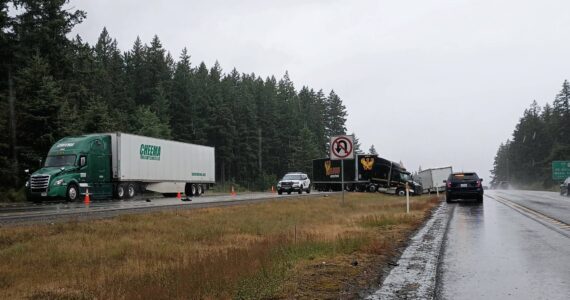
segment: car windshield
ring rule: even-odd
[[[73,166],[75,163],[76,159],[76,155],[57,155],[53,156],[49,156],[46,158],[45,167],[56,167],[69,166]]]
[[[302,176],[298,174],[288,174],[283,177],[283,180],[302,180]]]
[[[452,174],[451,176],[453,181],[473,180],[478,180],[479,178],[476,173],[461,173],[457,174]]]

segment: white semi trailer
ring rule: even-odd
[[[445,185],[443,181],[448,179],[448,177],[453,171],[451,166],[447,166],[449,167],[432,168],[420,171],[418,174],[418,178],[422,185],[424,193],[429,193],[436,192],[438,189],[440,192],[445,191]]]
[[[122,133],[102,133],[63,138],[52,146],[41,169],[33,173],[27,183],[27,195],[33,202],[48,198],[66,198],[71,201],[78,199],[88,191],[93,198],[131,198],[138,192],[151,191],[170,196],[185,192],[188,197],[201,195],[206,188],[215,183],[215,152],[213,147],[192,144]]]

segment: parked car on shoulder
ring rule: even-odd
[[[277,187],[277,191],[280,196],[284,192],[290,194],[293,192],[297,192],[301,195],[304,190],[306,193],[310,193],[311,189],[311,182],[307,174],[299,172],[291,172],[293,173],[288,173],[278,182]]]
[[[565,181],[561,183],[560,188],[560,195],[566,195],[570,197],[570,177],[567,177]]]
[[[483,195],[484,191],[482,185],[483,179],[478,177],[478,175],[474,172],[461,172],[459,173],[453,173],[449,175],[448,179],[444,181],[446,184],[446,200],[448,203],[455,199],[476,199],[478,203],[483,201]]]

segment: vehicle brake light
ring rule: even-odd
[[[447,183],[447,187],[450,188],[452,187],[451,181],[448,181]]]
[[[481,182],[479,179],[476,183],[476,187],[481,187]]]

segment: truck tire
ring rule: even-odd
[[[366,190],[369,192],[373,193],[377,191],[377,189],[376,185],[372,184],[368,186]]]
[[[197,187],[196,192],[196,196],[198,197],[203,194],[203,188],[201,184],[198,184]]]
[[[73,202],[77,201],[80,197],[79,196],[79,190],[77,185],[73,183],[71,184],[69,184],[67,189],[66,196],[66,200],[69,202]]]
[[[121,183],[119,183],[116,187],[115,191],[115,195],[117,199],[121,199],[120,200],[125,198],[126,192],[125,193],[126,188],[125,184]]]
[[[127,185],[126,192],[126,196],[129,198],[133,198],[136,194],[136,185],[134,183],[130,183]]]
[[[301,187],[298,192],[298,194],[302,194],[303,190],[303,188]]]
[[[193,196],[191,193],[192,192],[191,189],[191,185],[193,184],[189,183],[187,183],[186,182],[184,191],[186,198],[189,198]]]
[[[396,190],[396,195],[402,197],[400,196],[405,196],[406,194],[405,189],[400,188]]]

